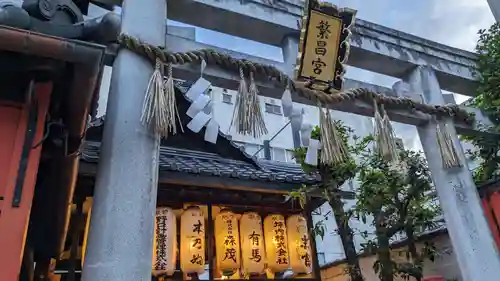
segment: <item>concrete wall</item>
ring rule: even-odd
[[[435,276],[441,276],[445,277],[445,280],[454,280],[454,278],[460,279],[458,266],[447,234],[445,234],[432,239],[438,248],[439,254],[437,258],[434,262],[427,260],[424,266],[424,277]],[[322,281],[349,281],[348,277],[344,272],[345,265],[341,264],[334,266],[328,267],[321,270],[321,277]],[[362,257],[360,263],[365,281],[378,281],[380,280],[373,269],[373,265],[376,260],[376,256]],[[394,255],[394,261],[399,259],[404,260],[404,254],[402,258],[395,250]],[[405,281],[403,278],[396,278],[395,281]]]

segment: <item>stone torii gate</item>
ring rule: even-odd
[[[140,281],[150,280],[153,227],[156,196],[159,138],[151,136],[140,123],[140,106],[152,69],[151,64],[130,51],[121,49],[115,58],[107,110],[107,118],[102,142],[101,159],[98,170],[91,226],[82,280],[87,281],[105,280]],[[279,0],[275,1],[253,0],[244,1],[196,0],[185,1],[145,0],[98,0],[107,4],[122,4],[122,21],[121,32],[140,38],[144,42],[160,46],[165,46],[174,51],[184,51],[201,48],[202,44],[166,34],[166,17],[172,19],[283,48],[284,63],[273,62],[285,72],[292,73],[296,59],[298,46],[298,22],[301,17],[303,4],[302,0]],[[410,92],[421,97],[426,104],[445,104],[441,89],[468,94],[473,92],[476,85],[469,67],[474,65],[474,54],[445,46],[370,23],[358,19],[354,33],[349,64],[354,66],[400,78],[410,86]],[[418,126],[418,131],[437,191],[464,281],[496,280],[500,274],[500,259],[483,213],[475,186],[467,166],[445,171],[441,166],[435,128],[429,122],[428,116],[403,112],[391,112],[391,120]],[[206,76],[216,86],[235,88],[239,78],[218,69],[206,69]],[[353,103],[333,108],[373,117],[373,109],[369,106]],[[188,67],[177,67],[174,73],[178,78],[191,79],[200,75]],[[260,84],[261,94],[276,97],[280,94],[267,84]],[[459,132],[478,133],[474,128],[456,125]],[[346,85],[376,87],[355,81],[348,81]],[[461,148],[454,128],[451,133],[457,146]],[[381,92],[395,94],[392,90],[379,88]],[[459,150],[460,158],[465,163],[463,151]],[[233,52],[234,57],[250,57]],[[249,58],[263,63],[262,58]],[[297,96],[294,101],[306,102]],[[228,21],[212,20],[223,17]]]
[[[487,1],[495,19],[498,22],[500,19],[500,1],[496,0],[487,0]]]

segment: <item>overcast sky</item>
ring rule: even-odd
[[[486,0],[338,0],[329,2],[338,4],[351,6],[358,10],[358,17],[370,21],[448,45],[473,51],[477,37],[476,34],[479,29],[489,27],[494,21]]]

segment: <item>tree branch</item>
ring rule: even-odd
[[[400,214],[398,222],[394,225],[389,228],[388,229],[388,236],[391,237],[397,233],[398,232],[404,230],[408,213],[408,208],[412,200],[414,200],[421,190],[423,186],[423,184],[412,184],[408,190],[408,192],[404,199],[401,201],[398,200],[399,206],[396,207],[399,209]]]

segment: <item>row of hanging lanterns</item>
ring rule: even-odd
[[[311,247],[306,220],[302,215],[293,215],[285,219],[281,214],[272,214],[265,217],[263,223],[261,216],[254,212],[248,212],[240,216],[228,210],[223,210],[215,216],[214,227],[216,254],[216,269],[224,276],[231,276],[241,269],[244,274],[263,274],[266,268],[272,272],[281,272],[290,269],[295,273],[310,273],[312,269]],[[183,273],[188,274],[196,273],[200,274],[205,271],[205,233],[204,216],[202,210],[196,206],[191,206],[184,211],[180,218],[180,267]],[[153,275],[173,275],[176,265],[176,251],[177,247],[176,228],[176,216],[171,208],[158,208],[156,215],[155,235],[153,253]]]

